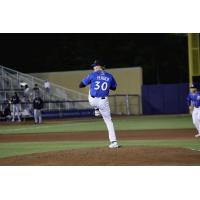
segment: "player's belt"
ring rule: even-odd
[[[98,98],[105,99],[105,97],[100,97],[90,96],[93,98]]]

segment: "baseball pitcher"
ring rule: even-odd
[[[18,121],[19,122],[21,122],[19,108],[20,104],[19,106],[20,101],[19,97],[15,91],[14,96],[13,95],[11,99],[12,107],[12,112],[13,110],[12,115],[12,122],[16,121],[15,120],[15,113],[17,115]]]
[[[190,112],[192,115],[192,120],[194,125],[198,132],[195,136],[196,137],[200,137],[200,93],[197,89],[196,86],[192,85],[190,88],[190,91],[187,97],[187,100]]]
[[[42,122],[42,117],[41,110],[43,107],[43,101],[40,97],[36,96],[33,101],[34,115],[35,124],[41,124]]]
[[[105,71],[104,72],[104,67],[98,62],[100,61],[95,61],[92,65],[94,72],[90,74],[82,80],[79,86],[81,88],[85,87],[90,84],[89,96],[88,97],[90,105],[95,109],[95,115],[101,114],[103,118],[108,130],[110,143],[109,148],[118,148],[119,146],[117,142],[116,136],[111,116],[108,97],[109,95],[109,90],[116,90],[117,84],[113,76],[109,73]]]

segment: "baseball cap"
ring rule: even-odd
[[[91,67],[100,66],[104,68],[104,70],[106,66],[104,65],[102,61],[98,60],[95,60],[93,64],[92,63]]]
[[[95,60],[91,66],[92,67],[99,66],[103,66],[102,62],[99,60]]]

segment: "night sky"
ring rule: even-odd
[[[111,34],[85,34],[81,33],[71,34],[68,33],[64,34],[15,34],[0,34],[0,64],[7,67],[18,70],[25,73],[39,72],[78,70],[90,69],[90,65],[95,59],[99,59],[104,62],[107,68],[115,68],[124,67],[143,66],[144,84],[167,83],[175,83],[188,82],[188,71],[187,38],[187,34],[150,34],[146,33],[140,34],[119,34],[115,33]]]

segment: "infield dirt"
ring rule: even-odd
[[[59,165],[70,166],[116,166],[114,165],[122,166],[126,165],[131,166],[137,165],[142,166],[148,166],[152,165],[156,166],[165,165],[172,165],[176,166],[181,165],[199,165],[200,161],[200,152],[182,148],[156,147],[130,147],[122,146],[121,148],[115,149],[108,149],[107,147],[101,148],[93,148],[70,150],[52,152],[40,153],[2,158],[0,160],[0,165],[13,166],[46,166],[51,165],[55,166]],[[74,133],[61,133],[39,134],[24,134],[0,135],[0,142],[33,142],[64,141],[82,141],[103,140],[107,139],[107,132],[78,132]],[[119,141],[122,140],[129,140],[168,139],[192,139],[194,135],[193,130],[187,130],[162,130],[140,131],[118,131],[117,133]]]

